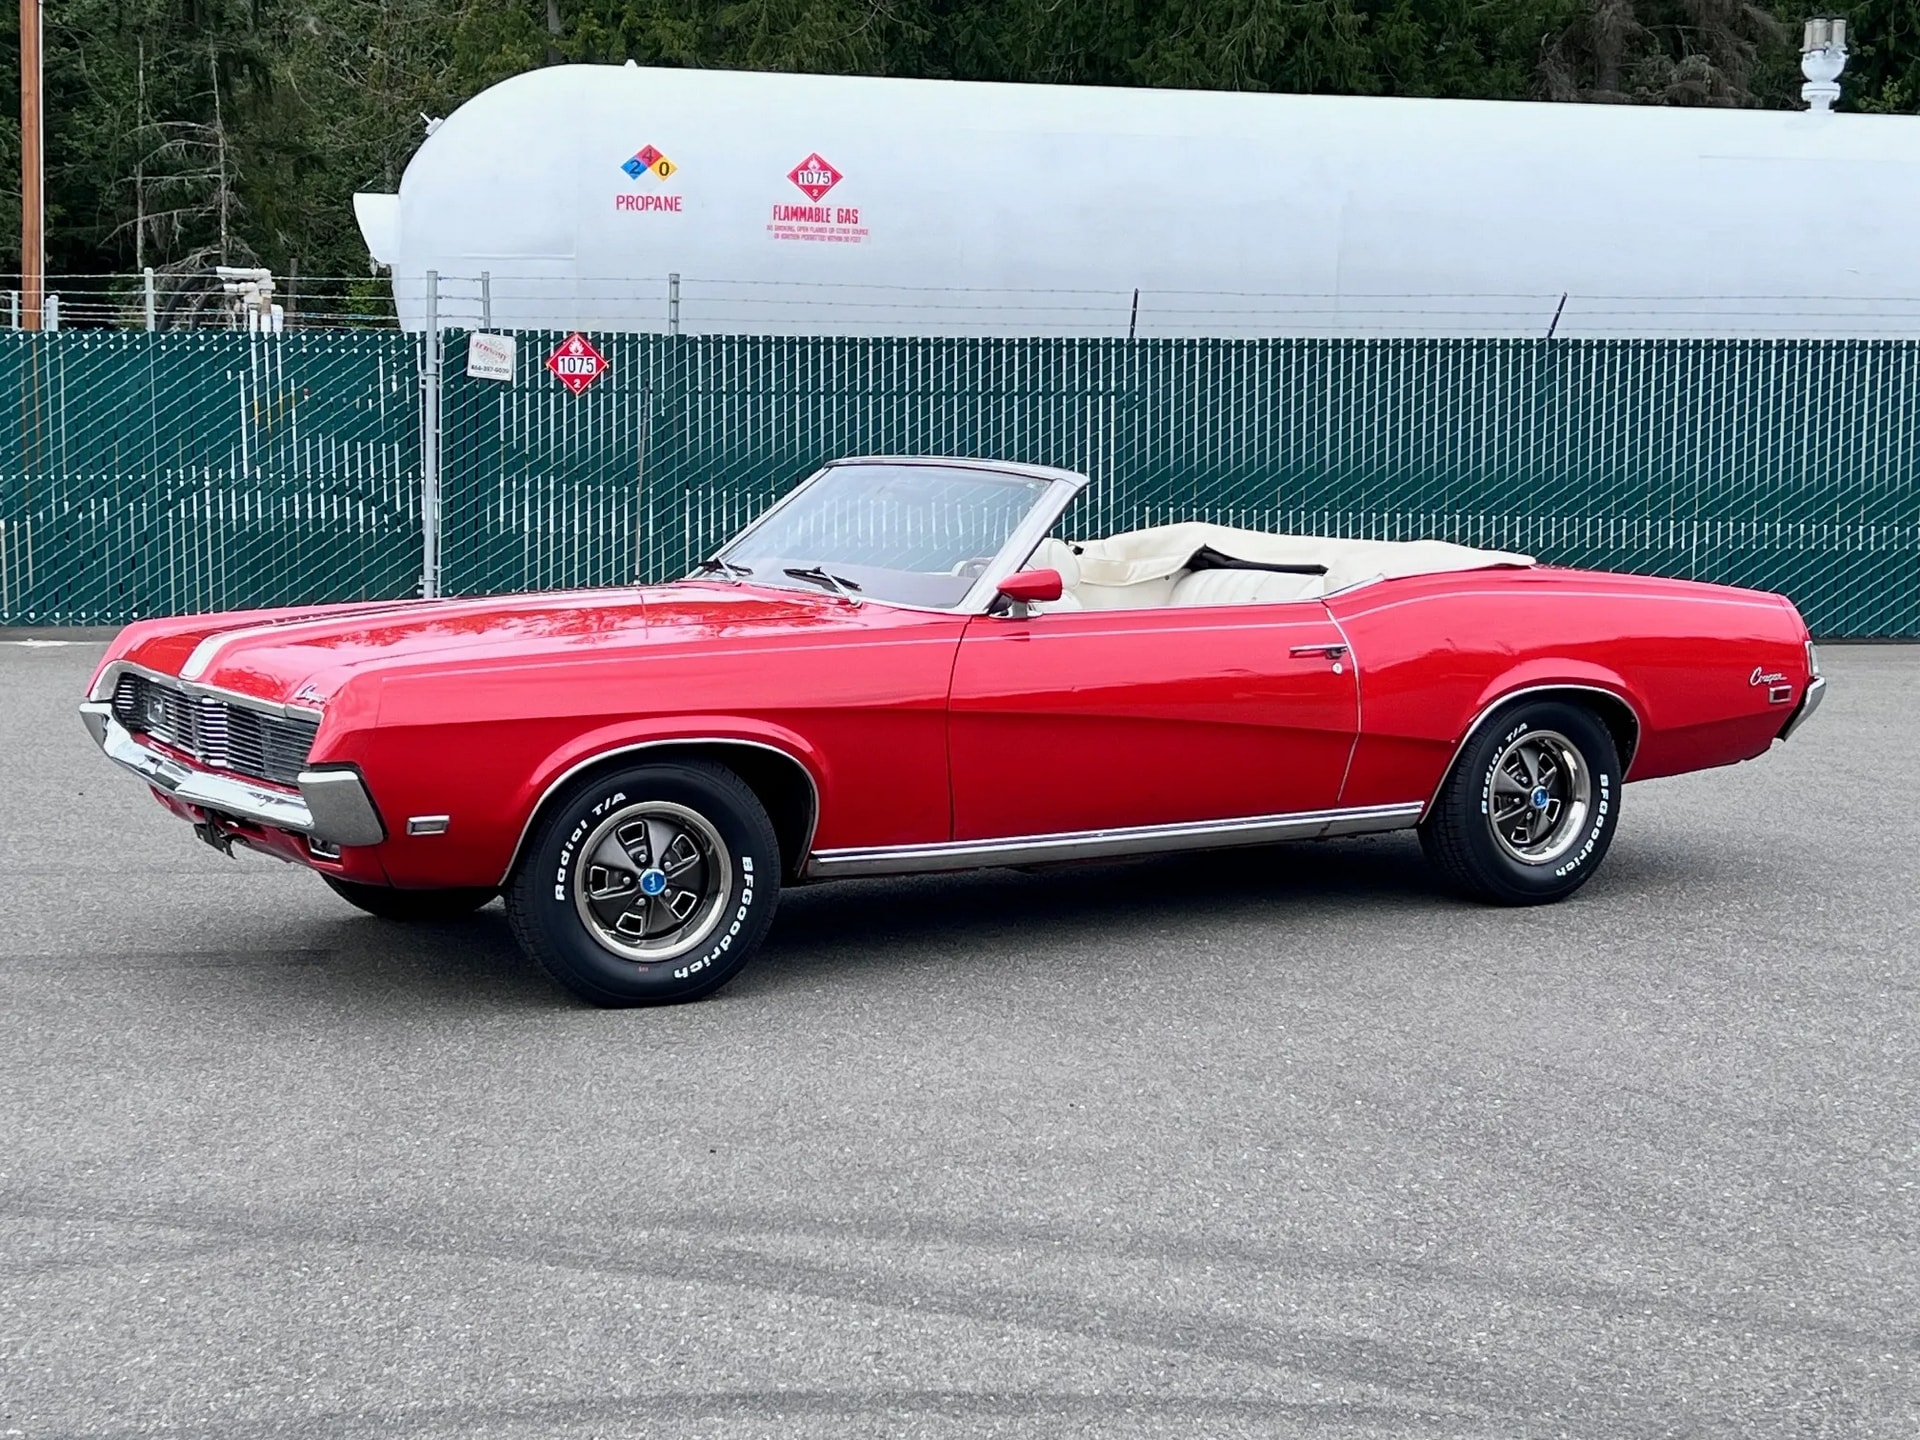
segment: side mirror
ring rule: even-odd
[[[1028,618],[1034,603],[1060,600],[1065,587],[1060,573],[1053,569],[1034,569],[1013,574],[1000,582],[996,600],[989,613],[1003,614],[1011,618]]]
[[[1036,569],[1017,573],[1004,579],[998,587],[999,594],[1013,601],[1027,603],[1057,601],[1062,597],[1064,588],[1062,576],[1055,569]]]

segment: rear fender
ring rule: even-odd
[[[1643,735],[1648,713],[1645,697],[1616,670],[1592,662],[1555,659],[1525,662],[1502,674],[1481,691],[1455,748],[1454,760],[1477,732],[1502,706],[1521,698],[1564,689],[1572,699],[1584,694],[1598,703],[1620,750],[1623,781],[1630,776],[1632,762]]]
[[[1598,665],[1538,662],[1519,667],[1485,689],[1470,721],[1466,725],[1426,806],[1430,812],[1473,740],[1511,706],[1522,701],[1564,698],[1597,711],[1614,740],[1621,763],[1620,783],[1628,779],[1638,750],[1644,726],[1644,705],[1620,676]]]

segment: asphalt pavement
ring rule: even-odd
[[[665,1010],[606,1013],[576,1005],[517,952],[497,904],[466,924],[407,928],[360,916],[307,874],[260,857],[221,859],[93,751],[73,713],[98,643],[0,649],[0,1437],[1176,1436],[1911,1436],[1920,1432],[1920,938],[1915,899],[1920,836],[1920,647],[1828,647],[1831,700],[1800,739],[1742,767],[1629,787],[1610,859],[1573,902],[1525,912],[1479,908],[1440,895],[1407,836],[1068,870],[844,883],[788,893],[762,957],[712,1001]]]

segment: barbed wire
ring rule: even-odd
[[[1920,294],[1593,293],[1448,291],[1338,294],[1250,289],[922,286],[888,283],[698,276],[440,275],[436,283],[410,276],[284,276],[249,297],[229,293],[211,271],[182,274],[60,274],[45,281],[49,320],[60,328],[95,330],[267,329],[314,330],[425,328],[430,314],[442,328],[817,335],[1097,338],[1577,338],[1920,339]],[[0,275],[0,327],[24,325],[20,277]]]

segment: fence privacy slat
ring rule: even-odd
[[[1079,537],[1190,517],[1264,529],[1388,538],[1427,536],[1532,552],[1553,563],[1685,576],[1787,592],[1821,635],[1920,638],[1920,345],[1905,342],[1381,340],[1176,341],[594,336],[609,368],[580,396],[568,395],[541,365],[561,335],[522,334],[514,385],[466,377],[464,334],[450,333],[442,398],[442,585],[448,595],[632,582],[682,573],[822,460],[851,453],[951,453],[1063,465],[1090,473],[1094,487],[1065,527]],[[398,333],[139,334],[0,335],[0,624],[107,624],[177,612],[416,594],[420,575],[421,341]]]
[[[418,339],[398,334],[132,334],[72,331],[0,340],[0,624],[115,624],[154,615],[408,594],[420,573]]]

